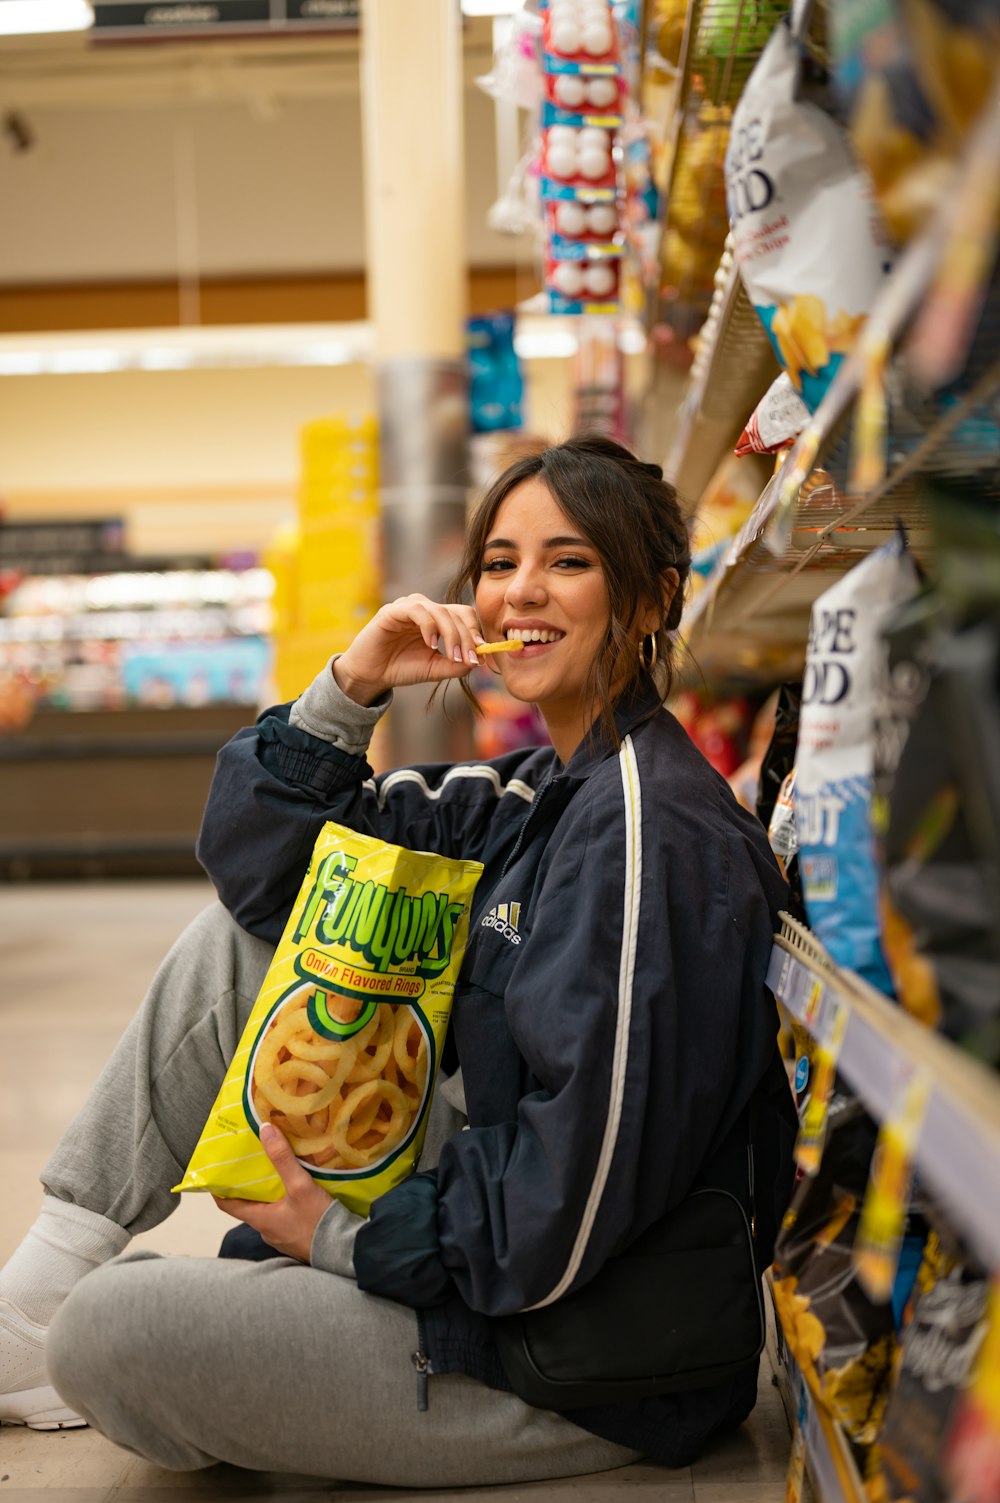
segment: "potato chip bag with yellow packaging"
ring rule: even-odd
[[[418,1158],[455,985],[467,942],[471,899],[482,870],[481,864],[390,845],[329,822],[317,838],[307,873],[239,1044],[178,1191],[204,1191],[224,1197],[272,1202],[284,1196],[284,1186],[259,1142],[260,1126],[272,1122],[288,1137],[300,1164],[327,1190],[357,1214],[367,1214],[374,1199],[409,1175]]]

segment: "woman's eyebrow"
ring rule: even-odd
[[[588,547],[594,546],[586,539],[578,536],[558,536],[543,540],[543,547],[548,548],[565,546]],[[484,551],[493,548],[499,548],[516,549],[517,545],[514,541],[502,538],[490,538],[484,545]]]

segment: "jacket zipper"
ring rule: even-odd
[[[505,876],[518,855],[523,843],[528,825],[540,806],[542,799],[552,784],[553,779],[551,774],[546,782],[541,785],[536,792],[534,799],[523,822],[514,846],[504,864],[501,874],[501,879]]]
[[[418,1412],[426,1412],[429,1406],[428,1399],[428,1377],[433,1371],[430,1359],[425,1353],[424,1349],[427,1345],[423,1319],[417,1312],[418,1340],[418,1350],[411,1354],[411,1361],[416,1371],[417,1377],[417,1402]]]

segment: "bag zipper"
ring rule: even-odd
[[[416,1371],[417,1377],[417,1402],[418,1412],[425,1412],[429,1409],[428,1396],[428,1377],[433,1371],[430,1359],[423,1350],[427,1346],[423,1321],[418,1312],[417,1316],[418,1336],[418,1350],[411,1354],[411,1361]]]

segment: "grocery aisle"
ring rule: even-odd
[[[37,1175],[51,1146],[66,1125],[131,1012],[157,962],[178,932],[213,896],[207,881],[0,886],[0,1180],[5,1188],[5,1213],[0,1222],[0,1261],[6,1257],[30,1224],[37,1201]],[[47,1434],[6,1427],[0,1430],[0,1503],[24,1503],[35,1490],[47,1489],[62,1503],[133,1503],[178,1496],[191,1503],[198,1498],[270,1497],[291,1500],[322,1495],[345,1499],[373,1491],[363,1487],[336,1489],[324,1481],[217,1468],[206,1474],[172,1474],[137,1460],[87,1430]],[[766,1362],[762,1363],[760,1401],[750,1423],[690,1469],[675,1472],[641,1464],[596,1477],[498,1490],[519,1497],[564,1497],[578,1503],[647,1495],[661,1503],[782,1503],[790,1443],[789,1429]],[[213,1255],[224,1223],[211,1200],[188,1196],[168,1223],[138,1240],[166,1254]],[[411,1494],[385,1489],[387,1496],[434,1499],[438,1493]],[[458,1490],[448,1496],[472,1497],[476,1490]]]

